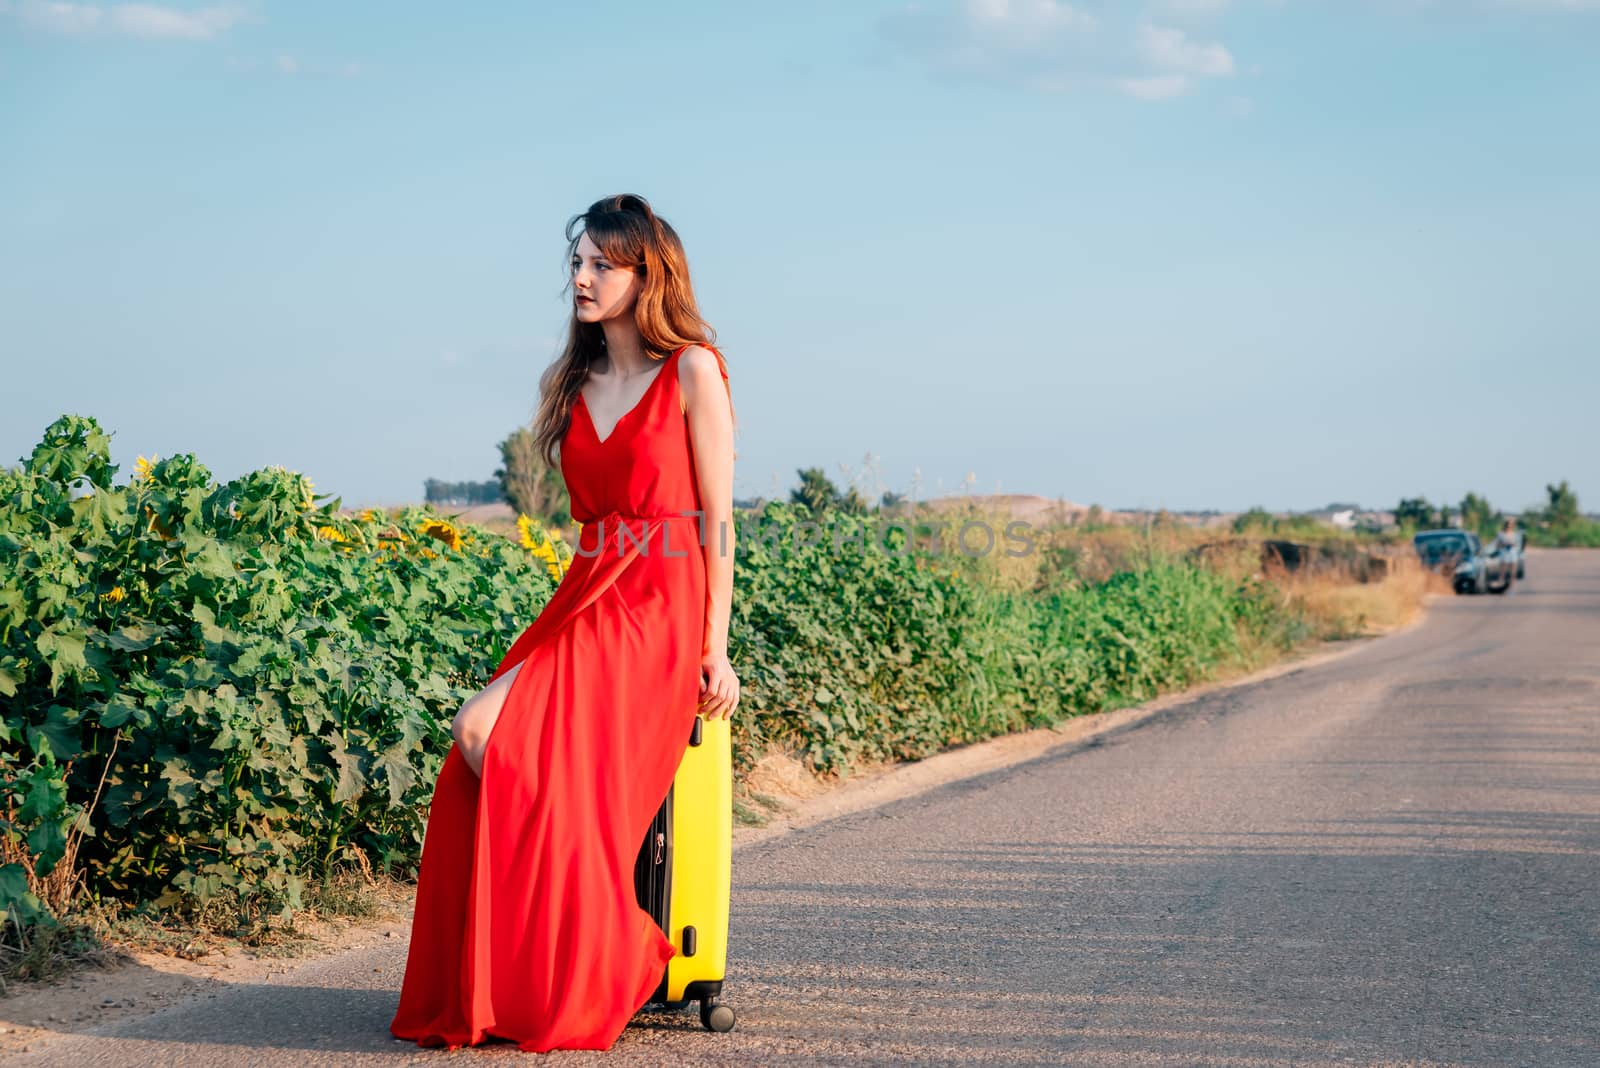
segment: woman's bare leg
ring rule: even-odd
[[[522,665],[518,664],[468,699],[453,718],[452,735],[468,765],[481,778],[483,757],[490,734],[498,718],[512,682]]]

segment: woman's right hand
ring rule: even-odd
[[[739,681],[726,654],[713,654],[705,655],[701,661],[700,698],[699,711],[709,719],[729,719],[738,703],[740,692]]]

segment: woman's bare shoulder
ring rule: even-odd
[[[691,395],[700,387],[720,383],[727,375],[720,359],[720,354],[703,345],[694,344],[685,348],[680,356],[677,370],[680,383]]]
[[[684,349],[680,357],[680,377],[685,377],[683,368],[687,368],[689,377],[702,377],[708,374],[714,378],[722,377],[721,363],[718,354],[705,345],[691,344]]]

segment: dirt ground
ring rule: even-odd
[[[174,1003],[231,984],[257,982],[285,972],[302,963],[389,938],[404,938],[409,930],[414,897],[410,889],[392,884],[379,887],[377,913],[351,921],[333,921],[304,917],[295,919],[296,930],[307,939],[290,957],[275,949],[254,950],[236,943],[192,959],[122,946],[112,946],[124,959],[107,967],[84,966],[59,980],[12,982],[0,1000],[0,1054],[27,1051],[32,1041],[58,1031],[71,1032],[129,1016],[148,1014]]]

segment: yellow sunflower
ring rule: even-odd
[[[517,522],[520,544],[536,557],[544,562],[553,579],[559,582],[564,575],[570,562],[570,554],[562,554],[559,550],[559,536],[541,527],[525,514],[519,514]]]
[[[155,516],[154,509],[147,505],[143,508],[149,520],[149,525],[147,529],[153,530],[163,541],[172,541],[175,536],[161,520]]]
[[[446,521],[437,519],[430,519],[423,522],[421,528],[422,532],[445,543],[453,550],[459,551],[462,546],[462,535],[453,525]]]

